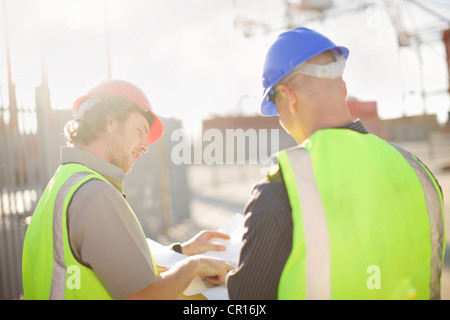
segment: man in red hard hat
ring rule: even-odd
[[[144,93],[133,84],[120,80],[109,80],[101,83],[75,101],[73,108],[74,119],[66,124],[64,131],[69,145],[61,149],[61,164],[50,182],[37,206],[26,234],[23,255],[23,282],[25,299],[177,299],[196,276],[200,276],[215,284],[221,284],[232,267],[222,260],[202,257],[189,257],[164,273],[156,266],[139,222],[125,198],[122,190],[124,177],[138,158],[148,151],[148,144],[154,143],[161,137],[163,129],[160,121],[154,113]],[[226,234],[214,231],[203,231],[189,241],[172,246],[174,250],[189,256],[210,250],[222,250],[223,246],[210,243],[211,238],[229,238]]]

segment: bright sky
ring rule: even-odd
[[[282,28],[246,38],[240,29],[235,28],[234,23],[237,14],[259,19],[276,27],[282,26],[285,9],[281,0],[107,0],[108,14],[107,19],[112,67],[112,77],[133,82],[145,91],[155,112],[163,116],[181,119],[188,130],[199,128],[201,120],[213,114],[226,114],[234,112],[258,113],[262,90],[261,76],[265,53]],[[42,58],[46,61],[53,109],[70,108],[75,99],[107,76],[105,18],[105,0],[9,0],[7,3],[13,78],[17,88],[18,104],[35,107],[34,88],[40,84]],[[382,1],[374,1],[372,6],[364,10],[304,25],[315,29],[330,37],[336,44],[348,46],[350,54],[344,75],[350,95],[362,100],[377,100],[380,118],[388,118],[422,113],[423,104],[418,93],[421,89],[417,56],[412,49],[398,50],[395,33]],[[423,83],[427,91],[445,90],[449,84],[443,43],[423,45]],[[447,94],[439,94],[426,99],[426,112],[436,113],[441,122],[446,121],[450,103]],[[2,17],[0,40],[0,70],[6,70],[4,21]],[[3,100],[7,105],[7,72],[1,72]]]

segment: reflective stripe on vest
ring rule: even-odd
[[[67,179],[58,191],[56,198],[53,215],[53,270],[50,294],[50,299],[65,299],[65,291],[67,271],[64,258],[63,233],[62,221],[64,210],[64,205],[66,197],[71,188],[83,179],[93,174],[89,172],[79,172],[75,173]]]
[[[298,199],[301,199],[301,210],[303,213],[303,219],[304,235],[306,251],[306,288],[307,286],[306,298],[311,300],[324,299],[331,299],[331,293],[330,254],[327,224],[320,197],[314,177],[309,153],[304,149],[299,149],[294,152],[290,152],[286,153],[290,163],[296,163],[292,168],[292,175],[287,174],[298,182],[296,191]],[[296,217],[300,217],[296,208],[294,215]],[[283,168],[286,168],[286,163],[283,163]],[[285,162],[282,158],[280,161]]]
[[[442,212],[444,211],[442,199],[442,195],[437,191],[439,188],[431,177],[428,171],[412,154],[397,146],[392,144],[404,157],[415,171],[422,185],[424,192],[427,196],[425,197],[430,221],[430,229],[432,250],[431,265],[430,290],[430,299],[440,299],[440,276],[442,272],[444,245],[445,245],[445,233],[442,227],[444,224]]]
[[[437,183],[425,167],[410,154],[389,144],[375,136],[342,129],[327,129],[315,133],[304,146],[281,151],[277,158],[282,172],[292,210],[293,228],[293,247],[282,273],[279,285],[279,299],[438,299],[440,294],[440,282],[445,246],[445,232],[443,226],[443,202]]]

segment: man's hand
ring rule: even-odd
[[[157,266],[160,273],[155,281],[143,289],[123,299],[137,300],[138,299],[156,299],[161,300],[178,299],[197,275],[214,285],[218,285],[225,284],[228,272],[234,268],[224,261],[213,257],[193,256],[181,260],[169,269],[159,266]]]
[[[223,260],[211,257],[204,257],[198,256],[200,257],[192,257],[198,264],[199,268],[198,275],[214,285],[220,285],[226,282],[228,272],[234,269],[231,265],[224,261]]]
[[[225,251],[226,247],[219,243],[214,243],[213,239],[215,238],[229,240],[230,236],[227,234],[217,231],[213,231],[205,230],[200,232],[195,236],[191,239],[181,244],[182,249],[182,253],[189,256],[201,253],[212,250],[215,251]]]

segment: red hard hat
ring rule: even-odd
[[[160,120],[153,112],[146,96],[141,89],[127,81],[121,80],[105,80],[90,90],[87,94],[82,96],[75,101],[73,105],[73,114],[76,116],[81,103],[87,97],[95,95],[110,95],[124,98],[131,102],[133,102],[143,107],[149,111],[153,117],[153,121],[150,128],[147,138],[148,145],[149,144],[156,142],[161,136],[163,132],[162,124]]]

